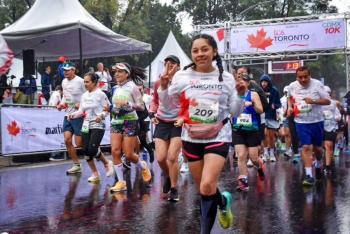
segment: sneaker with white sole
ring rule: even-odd
[[[73,164],[73,166],[65,172],[68,174],[75,174],[80,173],[82,172],[82,168],[81,164]]]
[[[276,158],[274,154],[271,154],[269,158],[269,161],[272,162],[276,162]]]
[[[115,173],[114,169],[114,165],[112,161],[110,160],[109,159],[107,164],[106,171],[106,176],[109,177],[114,175]]]
[[[110,189],[111,192],[118,192],[125,191],[127,190],[126,181],[122,180],[124,181],[120,181],[116,182],[116,184],[112,187]]]
[[[88,182],[93,183],[98,183],[100,180],[100,176],[98,175],[93,175],[88,178]]]
[[[151,181],[152,177],[152,175],[148,167],[146,162],[144,161],[141,162],[143,165],[142,169],[143,168],[141,171],[142,177],[144,182],[147,183]]]
[[[269,161],[269,155],[265,153],[264,153],[262,157],[262,160],[265,162]]]
[[[247,167],[253,167],[253,164],[250,158],[247,163]]]

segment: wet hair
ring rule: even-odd
[[[218,52],[218,47],[216,42],[214,38],[211,36],[207,34],[200,34],[193,37],[191,43],[191,49],[194,41],[198,39],[205,39],[208,43],[216,52],[217,53],[213,60],[216,60],[216,64],[219,70],[219,82],[221,82],[223,81],[223,77],[222,75],[224,70],[223,67],[221,58]],[[193,61],[192,63],[184,67],[184,71],[185,70],[190,67],[194,67],[194,69],[196,65]]]
[[[247,72],[249,76],[251,73],[251,69],[247,66],[242,66],[241,68],[245,69]]]
[[[311,75],[310,69],[306,66],[302,66],[296,69],[296,74],[301,71],[308,71],[308,74]]]
[[[143,81],[146,80],[147,76],[146,75],[145,69],[144,69],[140,67],[135,66],[131,66],[127,63],[125,62],[121,62],[130,69],[130,73],[128,77],[137,85],[143,85]]]
[[[86,76],[90,77],[90,79],[92,82],[93,83],[96,85],[97,85],[99,78],[99,77],[96,73],[92,72],[89,72],[85,74],[84,77]]]

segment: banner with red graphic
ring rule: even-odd
[[[3,107],[1,110],[1,151],[3,155],[23,153],[28,153],[46,151],[64,150],[65,148],[63,133],[63,121],[65,113],[54,109],[36,108]],[[106,129],[102,144],[106,145],[110,143],[110,123],[109,118],[106,118]]]
[[[217,29],[210,29],[201,31],[202,34],[207,34],[212,36],[216,41],[218,46],[218,50],[219,54],[224,54],[225,52],[225,32],[224,28],[221,28]]]
[[[327,20],[304,23],[289,23],[277,25],[262,26],[248,26],[232,28],[230,38],[230,52],[233,54],[248,54],[298,51],[336,49],[341,49],[346,47],[346,27],[344,19],[333,19]]]

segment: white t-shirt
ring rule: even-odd
[[[341,116],[339,109],[337,107],[337,101],[333,100],[331,100],[331,104],[330,105],[322,106],[323,113],[324,119],[324,130],[328,132],[336,131],[338,129],[338,125],[337,120],[340,120]]]
[[[108,91],[109,87],[109,83],[112,79],[112,78],[109,73],[110,72],[104,71],[98,71],[94,73],[97,74],[99,78],[98,83],[99,81],[98,85],[101,90]]]
[[[54,91],[51,94],[49,101],[49,106],[56,106],[60,103],[62,98],[61,97],[60,91],[56,91],[58,90]]]
[[[181,108],[180,112],[185,120],[185,123],[191,123],[195,122],[204,123],[216,123],[223,120],[231,114],[236,117],[241,113],[244,101],[238,97],[235,87],[235,81],[230,73],[226,72],[223,73],[223,82],[218,82],[219,72],[217,68],[213,72],[207,73],[201,73],[190,68],[183,71],[178,71],[174,76],[171,84],[168,89],[169,95],[173,95],[180,100]],[[199,143],[218,142],[232,142],[232,132],[230,123],[228,121],[216,137],[212,139],[194,139],[190,138],[185,128],[182,129],[182,140],[186,141]]]
[[[75,104],[80,103],[82,94],[85,92],[84,80],[80,77],[79,76],[75,76],[74,78],[70,80],[67,78],[63,79],[62,83],[63,93],[63,97],[61,101],[62,106],[63,105],[67,105],[66,114],[67,115],[72,113],[76,111],[75,106]]]
[[[309,85],[306,87],[304,87],[297,81],[292,82],[288,87],[288,97],[291,97],[294,106],[294,114],[295,118],[294,119],[296,123],[315,123],[324,121],[323,113],[322,109],[322,105],[308,104],[305,103],[304,98],[318,99],[322,98],[326,98],[330,99],[329,94],[325,91],[324,86],[321,82],[315,79],[311,78]]]
[[[94,90],[96,91],[91,92],[87,91],[82,95],[80,104],[79,109],[71,114],[74,118],[78,118],[82,116],[84,116],[84,121],[89,121],[89,129],[104,129],[105,127],[104,121],[100,121],[102,122],[98,123],[95,121],[97,116],[103,117],[104,119],[107,113],[103,111],[106,105],[110,106],[110,103],[105,93],[99,89]]]

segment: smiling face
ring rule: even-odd
[[[125,82],[128,78],[129,74],[124,70],[122,69],[118,69],[117,67],[115,75],[116,81],[119,83],[117,84],[121,84],[125,83]]]
[[[207,39],[201,38],[199,38],[195,40],[194,39],[191,50],[192,60],[195,64],[196,66],[196,70],[200,72],[211,72],[214,68],[212,64],[213,58],[217,55],[217,51],[209,44]]]

